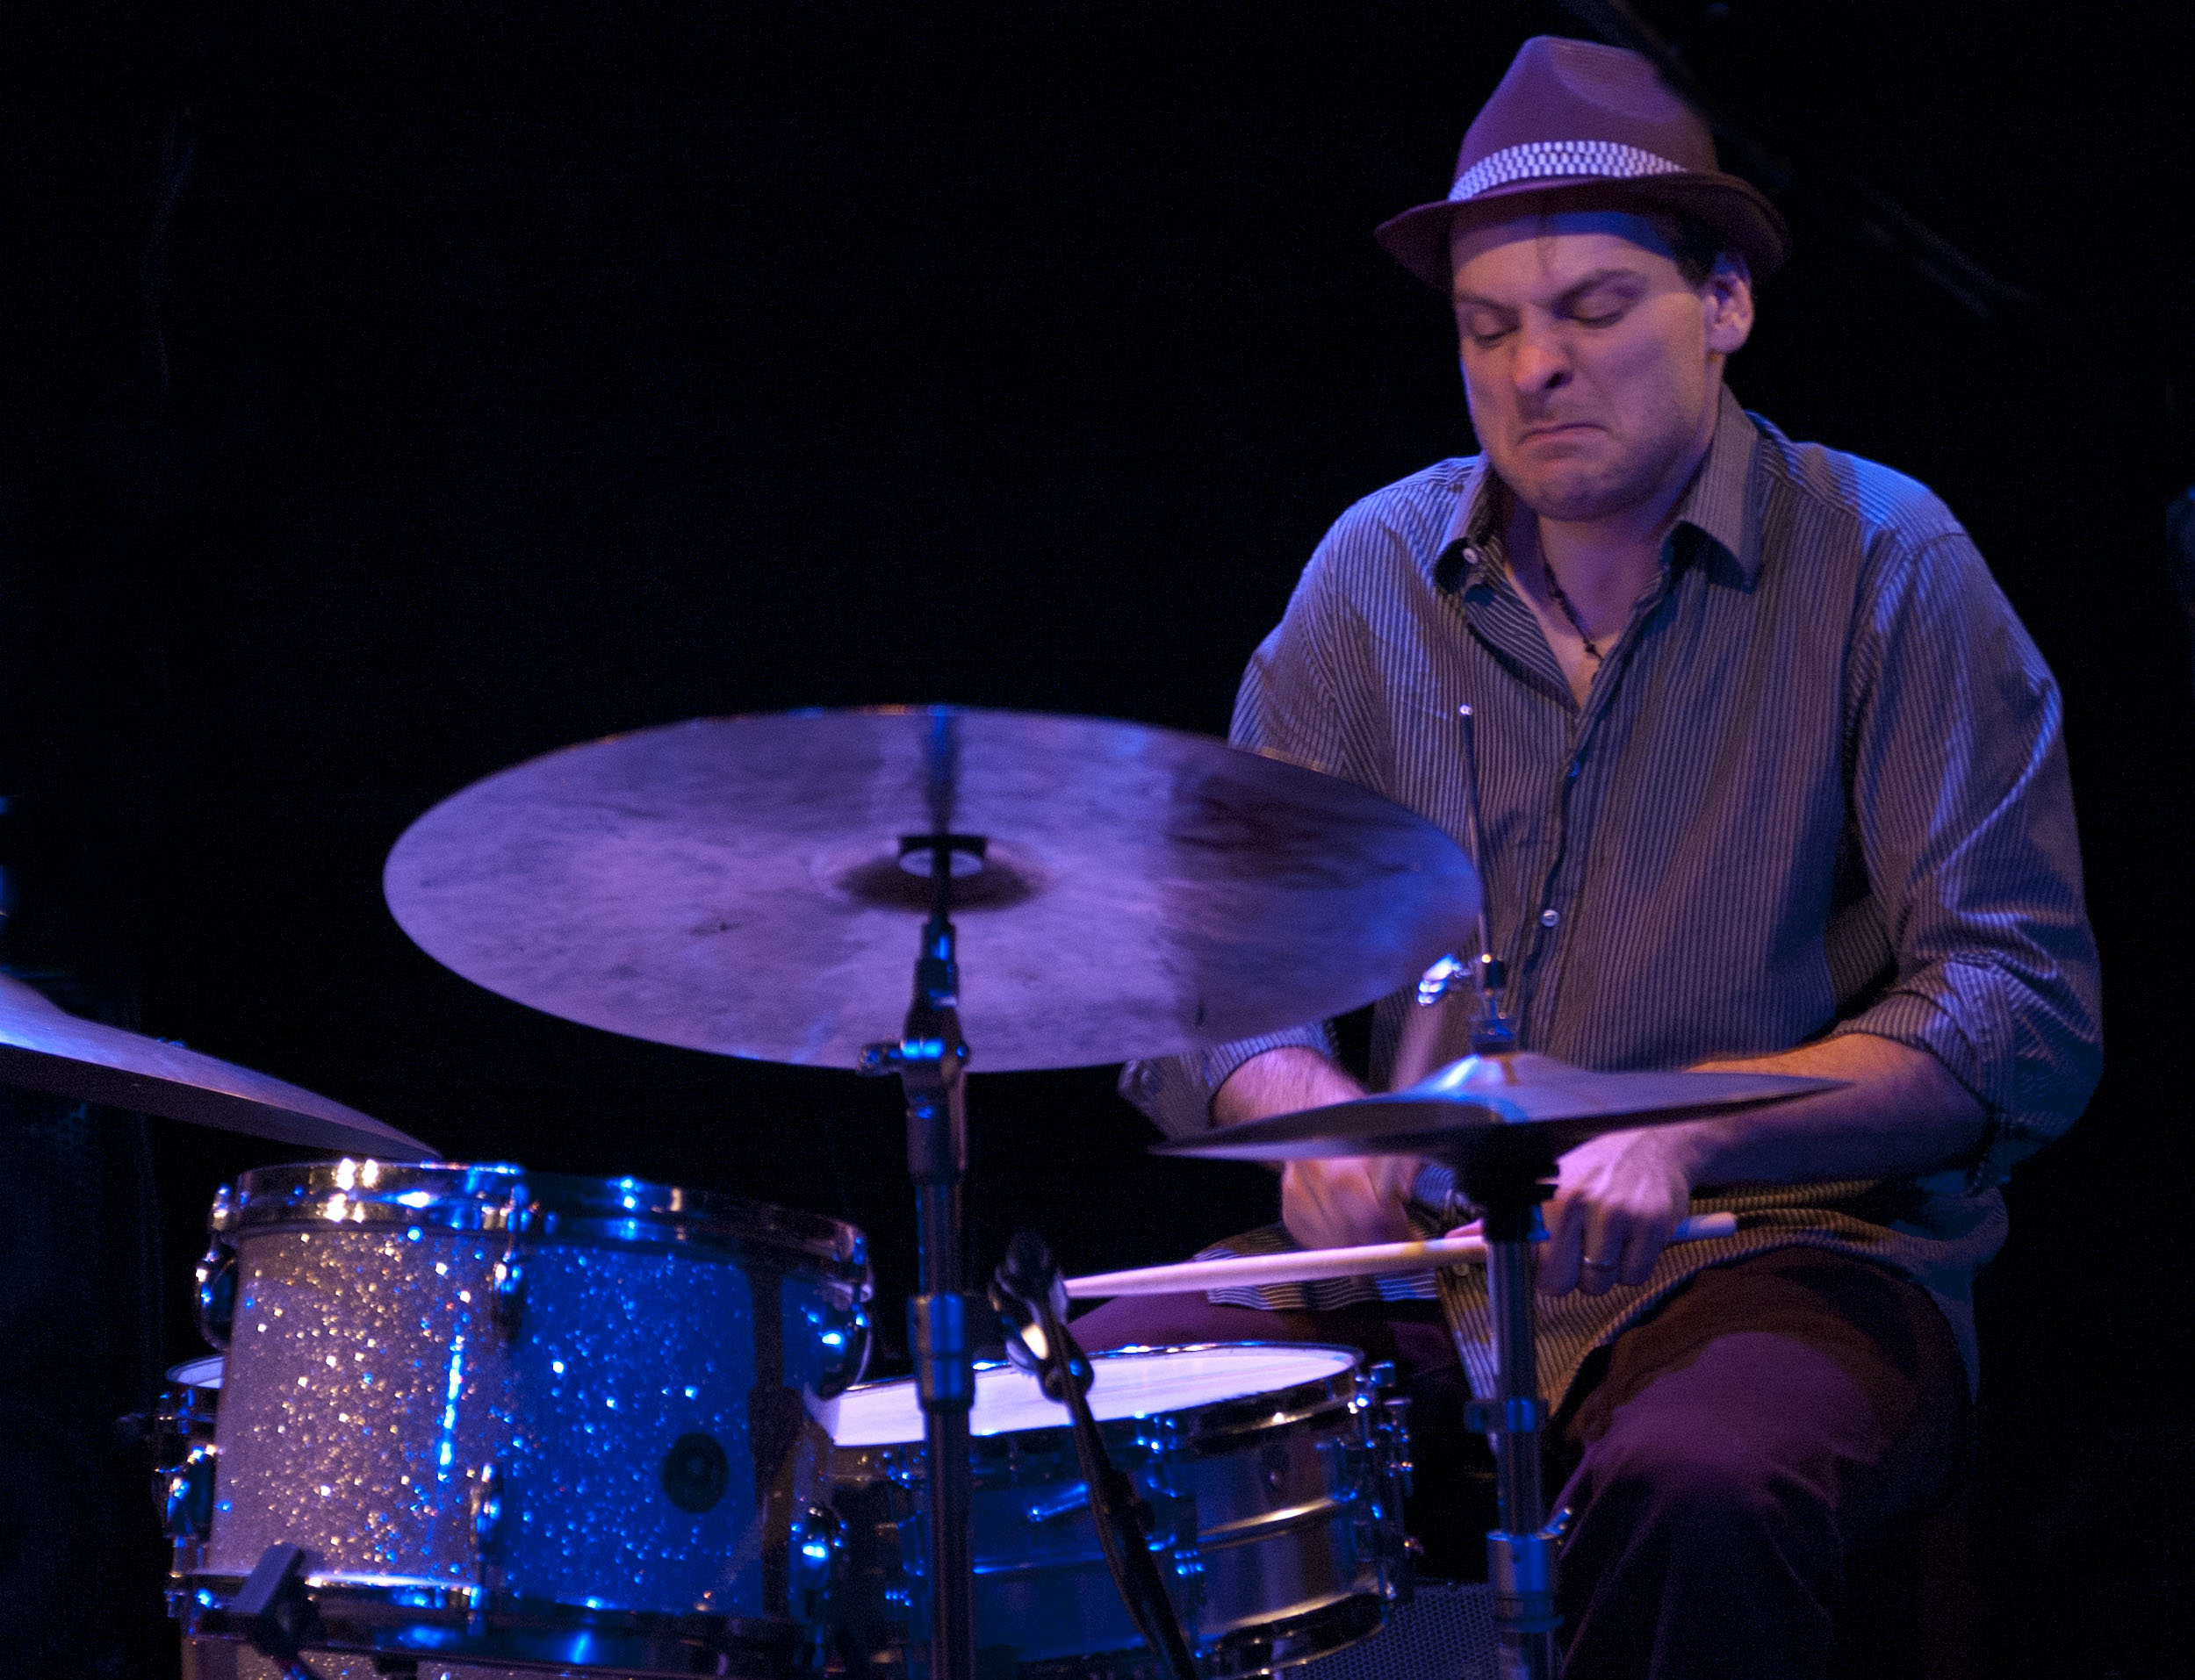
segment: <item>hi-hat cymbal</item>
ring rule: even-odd
[[[1155,1152],[1204,1158],[1275,1161],[1383,1154],[1453,1157],[1504,1130],[1527,1128],[1558,1154],[1603,1132],[1705,1117],[1714,1113],[1778,1102],[1844,1085],[1837,1080],[1738,1072],[1601,1072],[1579,1068],[1538,1053],[1465,1057],[1405,1089],[1227,1127],[1198,1138],[1157,1145]]]
[[[284,1081],[176,1045],[68,1014],[27,987],[0,980],[0,1082],[321,1150],[391,1159],[435,1159],[432,1147],[357,1110]]]
[[[929,890],[927,878],[901,865],[902,840],[940,830],[984,840],[980,869],[955,881],[961,1019],[976,1070],[1068,1067],[1185,1051],[1349,1010],[1411,980],[1470,929],[1478,890],[1461,849],[1432,823],[1354,785],[1197,736],[1115,722],[994,712],[905,708],[705,719],[574,747],[493,775],[430,809],[396,844],[384,880],[395,919],[428,953],[488,989],[555,1015],[640,1038],[772,1061],[851,1067],[864,1045],[900,1036]]]

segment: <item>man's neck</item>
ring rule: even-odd
[[[1510,531],[1513,544],[1522,547],[1558,580],[1558,586],[1588,623],[1605,627],[1612,618],[1619,625],[1658,574],[1663,542],[1676,518],[1677,510],[1712,444],[1716,410],[1710,409],[1709,420],[1694,446],[1675,461],[1655,492],[1615,513],[1592,520],[1566,521],[1538,515],[1513,500]]]

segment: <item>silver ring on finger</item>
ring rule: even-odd
[[[1612,1272],[1617,1269],[1619,1262],[1613,1260],[1586,1258],[1580,1260],[1581,1267],[1590,1270]]]

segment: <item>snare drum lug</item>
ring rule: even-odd
[[[1193,1602],[1200,1604],[1205,1568],[1200,1551],[1194,1544],[1177,1545],[1169,1559],[1173,1573],[1188,1586]]]
[[[216,1462],[215,1449],[202,1444],[190,1449],[181,1463],[164,1473],[161,1513],[163,1533],[173,1541],[206,1539],[210,1532]]]
[[[1382,1429],[1387,1449],[1387,1470],[1396,1490],[1405,1498],[1413,1492],[1414,1466],[1413,1461],[1409,1419],[1413,1400],[1405,1395],[1386,1398],[1382,1404]]]
[[[492,1312],[499,1329],[508,1342],[517,1342],[522,1332],[527,1289],[527,1281],[521,1245],[522,1233],[529,1226],[530,1192],[522,1181],[511,1186],[502,1220],[506,1238],[504,1249],[492,1273]]]
[[[507,1341],[516,1342],[522,1333],[527,1289],[526,1270],[514,1239],[493,1270],[492,1306],[496,1325]]]
[[[234,1322],[236,1289],[234,1251],[215,1238],[196,1266],[195,1317],[201,1337],[212,1346],[225,1353],[230,1345]]]
[[[199,1333],[209,1345],[225,1353],[229,1347],[235,1307],[235,1253],[226,1238],[237,1218],[234,1188],[224,1184],[218,1188],[208,1214],[209,1245],[195,1268],[194,1312]]]
[[[484,1563],[493,1561],[500,1553],[507,1507],[505,1493],[500,1466],[493,1460],[481,1468],[469,1494],[474,1545],[477,1557]]]
[[[846,1544],[844,1525],[833,1510],[810,1505],[792,1526],[790,1567],[792,1601],[796,1613],[820,1633],[828,1619],[824,1613],[844,1574]]]

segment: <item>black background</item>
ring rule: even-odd
[[[70,4],[16,8],[8,47],[4,420],[0,422],[0,754],[25,897],[11,959],[76,972],[156,1032],[327,1092],[467,1157],[716,1187],[853,1218],[873,1237],[889,1328],[912,1267],[896,1093],[888,1086],[631,1043],[538,1016],[463,983],[407,944],[380,903],[379,861],[419,811],[486,772],[572,741],[699,714],[936,699],[1223,730],[1235,678],[1329,520],[1377,485],[1470,445],[1444,310],[1371,243],[1376,220],[1443,190],[1457,138],[1525,34],[1580,32],[1550,4],[990,5]],[[1968,522],[2063,683],[2094,917],[2107,960],[2109,1072],[2087,1119],[2018,1177],[2012,1243],[1983,1284],[1984,1590],[1998,1673],[2151,1672],[2188,1572],[2184,1354],[2189,657],[2155,542],[2157,508],[2185,476],[2185,292],[2151,276],[2169,230],[2149,186],[2185,162],[2161,72],[2185,51],[2172,25],[2089,7],[1756,3],[1648,7],[1739,120],[1805,171],[1853,170],[2036,301],[1979,319],[1835,216],[1791,205],[1799,248],[1731,383],[1788,431],[1889,462],[1934,487]],[[1148,1131],[1095,1070],[975,1081],[975,1253],[1034,1223],[1077,1270],[1156,1262],[1272,1214],[1262,1171],[1148,1159]],[[183,1289],[213,1186],[296,1152],[155,1123],[169,1357],[192,1353]]]

